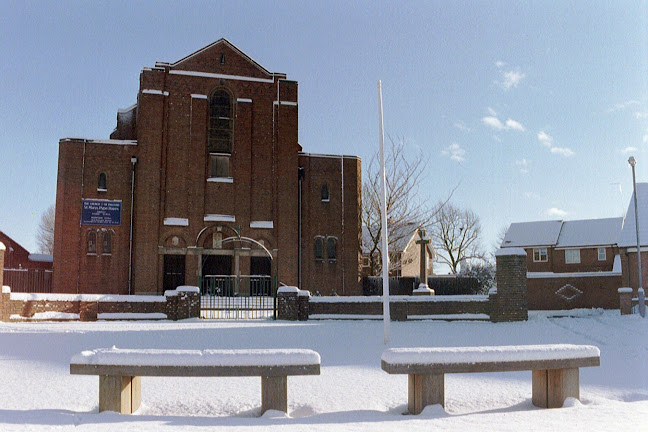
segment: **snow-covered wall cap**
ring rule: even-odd
[[[639,294],[644,293],[644,288],[639,288],[638,291]]]
[[[0,251],[5,251],[6,249],[5,245],[1,242],[0,243]]]
[[[306,290],[299,290],[298,295],[299,296],[303,296],[310,297],[310,291]]]
[[[618,293],[631,293],[633,292],[633,288],[629,287],[621,287],[619,288],[618,289]]]
[[[503,256],[527,256],[526,252],[523,248],[515,247],[512,247],[508,248],[501,248],[496,251],[495,254],[496,257]]]
[[[10,287],[5,285],[3,286],[2,287],[2,293],[5,294],[10,294],[11,292]]]
[[[300,291],[301,290],[297,287],[293,286],[283,286],[278,288],[277,293],[297,293],[297,295]]]
[[[168,290],[164,292],[164,296],[167,297],[174,297],[178,295],[178,291],[174,290]]]
[[[497,288],[495,287],[491,288],[490,288],[488,292],[489,295],[496,294],[497,294]]]
[[[200,288],[196,286],[180,286],[176,288],[177,293],[178,292],[191,292],[198,293],[200,292]]]

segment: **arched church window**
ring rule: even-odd
[[[221,153],[232,154],[233,132],[233,122],[232,97],[225,89],[217,89],[211,96],[209,107],[209,116],[208,149],[209,153]]]

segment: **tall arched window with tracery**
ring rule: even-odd
[[[211,178],[230,178],[230,158],[232,153],[233,141],[233,107],[231,94],[226,89],[217,89],[212,93],[209,104],[208,150],[210,158],[210,165],[209,170]]]

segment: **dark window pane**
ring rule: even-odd
[[[330,198],[328,186],[327,184],[323,184],[321,188],[321,200],[324,201],[329,201]]]
[[[107,190],[107,178],[105,173],[100,173],[98,179],[98,187],[96,187],[100,190]]]
[[[88,232],[87,239],[87,253],[91,254],[96,253],[97,249],[97,237],[96,232],[92,231]]]
[[[112,252],[112,233],[108,231],[107,231],[103,233],[103,246],[102,250],[103,254],[111,254]]]
[[[314,245],[315,259],[318,260],[322,260],[323,258],[323,239],[321,238],[316,238],[315,241]]]
[[[327,240],[327,254],[329,261],[335,261],[336,259],[336,239],[331,237],[330,236]]]
[[[229,177],[229,162],[230,156],[223,156],[211,155],[211,168],[210,177]]]

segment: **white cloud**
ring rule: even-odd
[[[525,74],[518,70],[512,70],[503,72],[503,80],[500,85],[506,90],[517,87],[521,81],[525,78]]]
[[[524,196],[526,199],[536,200],[540,200],[541,198],[538,194],[531,192],[526,192],[525,191]]]
[[[614,112],[618,111],[623,110],[631,106],[638,105],[642,104],[640,103],[642,102],[635,100],[629,100],[624,102],[615,104],[613,107],[608,109],[608,113]]]
[[[544,145],[547,147],[551,148],[553,144],[553,137],[549,135],[545,132],[544,131],[540,131],[537,136],[538,140]]]
[[[521,173],[528,173],[528,167],[529,163],[524,157],[523,159],[515,161],[515,165],[519,168]]]
[[[648,143],[648,134],[645,134],[643,137],[643,143]]]
[[[462,121],[457,121],[459,122],[455,122],[453,126],[458,129],[464,132],[469,132],[472,130]]]
[[[487,108],[490,115],[482,118],[483,124],[495,130],[517,130],[522,132],[526,131],[524,127],[521,123],[510,118],[507,119],[505,123],[504,123],[497,117],[497,113],[491,108]]]
[[[574,156],[575,152],[569,148],[565,147],[557,147],[553,145],[553,137],[541,130],[537,135],[538,140],[541,144],[549,149],[552,154],[560,155],[565,157],[569,157]]]
[[[518,130],[523,132],[526,130],[525,129],[522,124],[514,120],[509,118],[506,122],[506,128],[509,129]]]
[[[482,118],[482,122],[487,126],[497,130],[501,130],[505,129],[505,127],[500,120],[496,117],[491,116],[487,116]]]
[[[561,209],[553,207],[554,208],[547,209],[545,212],[546,215],[550,217],[558,217],[562,218],[566,216],[567,216],[567,212]]]
[[[497,68],[501,68],[506,65],[506,62],[504,62],[499,60],[495,62],[495,64]]]
[[[634,113],[634,117],[637,119],[648,119],[648,111],[645,111],[643,112],[638,111]]]
[[[574,155],[575,154],[571,149],[564,147],[552,147],[550,150],[551,153],[561,155],[565,157],[570,157]]]
[[[451,160],[453,160],[457,162],[461,162],[465,161],[464,154],[465,156],[466,152],[458,143],[453,143],[441,152],[442,155],[449,155]]]
[[[637,152],[638,150],[637,148],[632,146],[629,146],[621,150],[621,153],[626,154]]]

